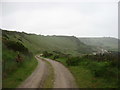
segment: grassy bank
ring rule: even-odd
[[[60,55],[56,54],[57,55],[53,54],[48,54],[48,57],[46,58],[50,58],[57,61],[62,63],[63,64],[70,70],[73,75],[74,76],[79,88],[118,88],[119,84],[118,86],[118,72],[120,72],[120,70],[118,68],[118,62],[117,64],[118,57],[117,59],[118,54],[116,53],[110,53],[112,54],[96,55],[86,55],[79,57],[67,56],[69,57],[64,56],[64,57]]]
[[[96,77],[92,74],[91,70],[82,66],[72,66],[70,67],[69,68],[69,69],[72,73],[75,78],[79,88],[117,88],[118,87],[117,84],[117,76],[116,79],[110,80],[109,80],[102,77]],[[109,79],[109,76],[108,77]]]
[[[22,43],[14,42],[9,40],[5,40],[4,42],[3,40],[2,55],[2,65],[3,81],[2,79],[3,88],[15,88],[23,82],[33,71],[36,67],[37,65],[37,61],[34,57],[34,55],[30,53],[28,49],[25,47],[24,46]]]
[[[19,64],[17,69],[16,67],[16,70],[15,70],[8,75],[7,77],[3,78],[3,88],[15,88],[19,85],[33,72],[37,65],[37,62],[34,58],[30,58],[32,59],[29,59],[29,63],[28,61],[24,62],[24,64],[20,65]],[[26,58],[25,58],[26,60],[28,59]]]

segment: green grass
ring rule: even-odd
[[[92,79],[92,75],[90,71],[90,70],[84,68],[79,66],[72,66],[70,67],[69,68],[69,69],[72,73],[74,76],[76,81],[79,88],[93,88],[94,86],[92,82],[91,83]]]
[[[55,60],[59,62],[60,62],[66,66],[67,66],[66,62],[66,58],[59,58]]]
[[[3,71],[3,75],[5,72],[6,75],[5,76],[10,74],[10,73],[14,71],[19,67],[15,61],[15,59],[17,55],[17,53],[13,52],[15,51],[9,50],[8,49],[3,47],[2,58],[3,64],[2,62],[3,66],[3,69],[2,67]]]
[[[108,63],[104,62],[98,62],[87,60],[85,60],[81,61],[79,65],[77,66],[69,66],[66,64],[66,60],[68,59],[65,58],[58,58],[60,59],[55,60],[60,62],[64,65],[70,70],[74,77],[78,86],[78,88],[116,88],[118,87],[117,82],[117,77],[115,78],[116,77],[109,78],[111,77],[108,77],[112,75],[106,76],[106,78],[102,77],[95,77],[92,70],[96,69],[98,71],[100,68],[100,72],[101,70],[105,72],[107,71],[104,71],[104,66]],[[113,70],[111,70],[112,68],[109,69],[112,71],[116,71],[116,67],[115,70],[113,67]],[[99,73],[101,74],[101,72]]]
[[[17,32],[5,31],[3,29],[2,33],[3,31],[3,37],[7,38],[6,37],[7,34],[7,37],[11,40],[18,41],[25,45],[30,51],[36,54],[39,52],[39,53],[43,51],[59,51],[65,53],[76,55],[78,55],[84,51],[85,53],[89,53],[87,52],[92,50],[89,48],[88,50],[88,47],[81,42],[80,43],[79,39],[73,36],[45,36],[41,35],[29,34]]]
[[[3,79],[3,87],[6,88],[14,88],[21,84],[33,71],[36,67],[37,66],[37,62],[33,57],[29,62],[25,62],[24,65],[23,65],[17,69],[17,70],[13,72],[9,75],[8,76],[8,77]]]
[[[74,56],[76,56],[80,55],[84,53],[89,53],[92,51],[90,46],[88,45],[95,46],[91,44],[95,44],[97,46],[104,47],[108,49],[115,49],[116,47],[116,40],[118,39],[111,39],[104,38],[100,41],[98,41],[95,39],[88,42],[88,40],[85,42],[81,40],[81,42],[78,38],[71,36],[45,36],[41,35],[29,34],[17,32],[7,31],[3,31],[3,38],[7,38],[8,40],[17,41],[21,42],[24,46],[28,48],[30,52],[31,52],[35,55],[36,54],[41,53],[44,51],[52,52],[53,51],[57,51],[61,52],[65,54],[70,54]],[[15,62],[15,58],[17,54],[11,50],[9,50],[3,47],[3,51],[2,58],[3,56],[3,61],[5,64],[5,70],[6,78],[4,78],[3,83],[4,87],[12,87],[10,88],[16,87],[26,78],[30,75],[37,65],[37,61],[36,60],[32,60],[23,55],[25,61],[24,64],[16,64]],[[114,79],[109,81],[103,78],[96,78],[93,74],[91,68],[101,70],[100,67],[103,67],[100,65],[104,65],[101,63],[96,63],[82,62],[81,63],[79,66],[67,66],[66,61],[68,59],[64,58],[59,58],[55,60],[58,61],[62,63],[67,67],[68,67],[75,77],[77,84],[78,82],[78,87],[83,88],[94,88],[113,87],[117,87]],[[45,87],[52,87],[51,81],[53,77],[50,77],[53,75],[51,74],[45,82]],[[87,63],[89,63],[89,66],[87,66]],[[84,42],[85,44],[81,43]],[[53,60],[53,57],[49,57],[52,58]]]
[[[98,78],[94,77],[91,71],[87,68],[80,66],[70,66],[69,69],[72,73],[75,78],[76,81],[79,88],[117,88],[116,82],[115,84],[114,82],[116,81],[112,80],[114,81],[108,81],[103,78]]]
[[[4,45],[2,48],[3,48],[2,57],[3,57],[2,60],[3,58],[3,63],[2,68],[3,66],[2,70],[3,68],[3,88],[14,88],[16,87],[28,77],[33,71],[36,67],[37,65],[37,60],[33,57],[34,56],[30,57],[21,53],[20,54],[23,59],[23,62],[19,63],[16,63],[15,59],[17,55],[17,52],[16,52],[12,50],[7,49]]]

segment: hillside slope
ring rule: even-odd
[[[2,87],[5,88],[14,88],[16,87],[23,81],[33,72],[37,65],[37,62],[35,58],[34,57],[34,56],[23,43],[19,42],[17,39],[13,38],[9,38],[8,36],[9,35],[5,34],[4,32],[2,33],[3,35],[1,39],[2,43],[2,46],[0,42],[0,44],[2,47],[2,49],[0,48],[2,51],[2,60],[1,58],[2,62]],[[15,34],[13,33],[12,32],[9,36],[13,37],[12,36],[10,36]]]
[[[88,45],[101,48],[108,50],[114,50],[112,51],[116,50],[114,51],[118,50],[118,39],[110,37],[105,37],[99,38],[95,37],[97,38],[79,38],[79,40],[87,45]],[[119,42],[120,44],[120,41]]]
[[[83,43],[77,38],[73,36],[46,36],[33,34],[29,34],[22,32],[10,31],[2,30],[2,34],[4,38],[9,39],[14,41],[18,41],[20,42],[28,48],[31,52],[35,53],[39,53],[45,51],[50,51],[50,52],[54,51],[58,51],[68,54],[78,55],[82,53],[91,53],[92,51],[91,47],[88,46]]]

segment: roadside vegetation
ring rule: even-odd
[[[14,88],[16,87],[30,75],[33,71],[37,65],[37,61],[35,60],[34,55],[30,52],[29,51],[21,42],[15,41],[10,40],[6,38],[3,38],[2,41],[2,67],[3,71],[2,69],[3,77],[3,88]]]
[[[98,44],[99,40],[95,41],[93,40],[89,41],[89,39],[83,39],[79,39],[73,36],[47,36],[32,34],[28,34],[24,32],[20,32],[12,31],[2,30],[2,59],[3,79],[3,88],[12,88],[16,87],[31,74],[37,65],[37,60],[35,60],[34,55],[39,53],[41,54],[42,53],[44,57],[53,59],[60,62],[69,68],[69,69],[74,76],[78,85],[79,88],[115,88],[119,86],[118,83],[119,83],[118,78],[120,71],[118,67],[120,65],[117,58],[120,54],[117,52],[116,41],[117,39],[106,38],[99,43]],[[98,51],[97,47],[109,50],[114,49],[114,52],[103,54],[92,55],[92,52],[94,52]],[[46,84],[49,88],[52,85],[48,82],[51,81],[51,76]],[[109,42],[109,43],[106,42],[110,41]]]
[[[60,62],[66,66],[66,68],[67,66],[75,78],[79,88],[117,88],[119,87],[118,74],[120,71],[120,69],[118,67],[120,64],[119,62],[118,64],[118,55],[120,55],[120,53],[116,52],[114,52],[103,54],[91,55],[87,54],[80,57],[76,56],[77,57],[68,54],[64,54],[60,52],[56,51],[52,52],[53,53],[49,52],[45,51],[44,53],[43,51],[43,56],[47,58],[51,58],[52,59]]]

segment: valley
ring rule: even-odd
[[[20,32],[3,30],[1,28],[2,34],[2,56],[3,66],[2,64],[3,70],[3,87],[6,88],[17,88],[15,87],[24,88],[30,87],[33,88],[86,88],[102,88],[100,87],[107,88],[114,88],[118,87],[118,82],[117,76],[119,71],[118,67],[119,63],[117,64],[118,60],[117,56],[119,56],[118,50],[117,43],[118,40],[114,38],[100,38],[98,39],[80,38],[73,36],[46,36],[42,35],[30,34],[24,32]],[[105,77],[109,75],[109,77]]]

